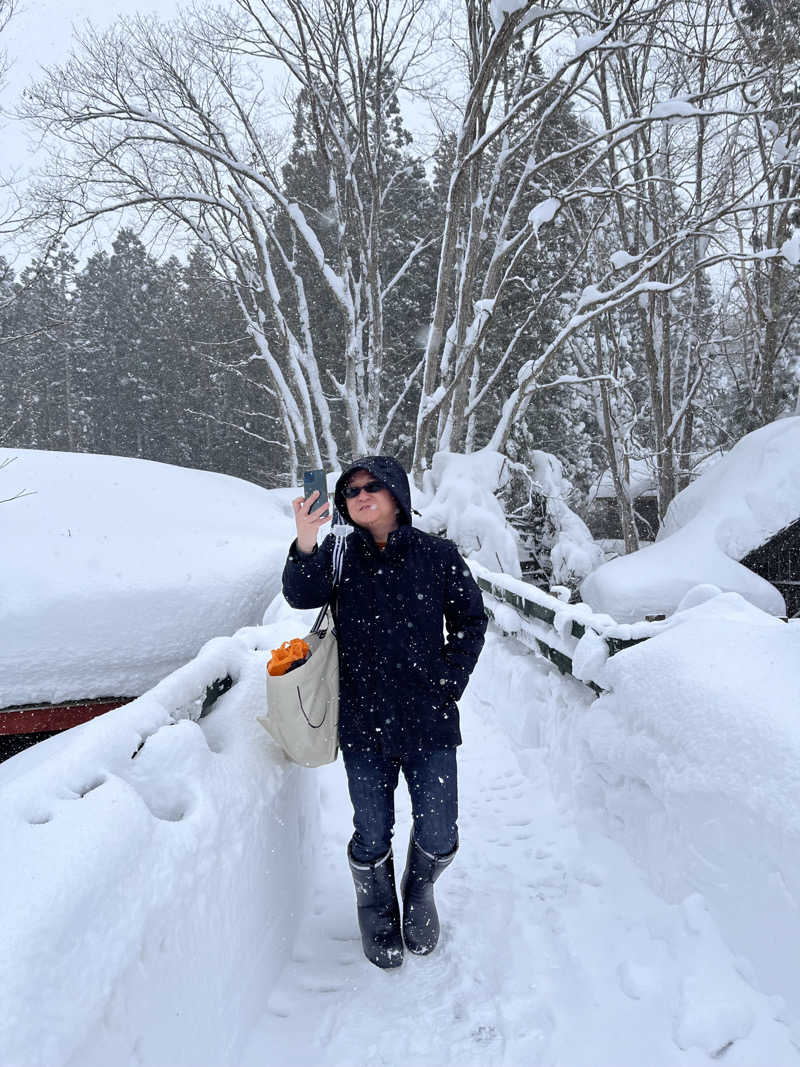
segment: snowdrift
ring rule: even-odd
[[[196,658],[136,701],[34,747],[0,766],[0,893],[6,918],[0,929],[0,987],[4,992],[0,1024],[0,1063],[35,1067],[95,1067],[139,1063],[177,1067],[219,1067],[234,1065],[292,945],[296,923],[304,909],[308,862],[317,845],[319,801],[315,776],[287,763],[254,717],[264,704],[266,651],[297,630],[297,614],[291,619],[210,642]],[[229,673],[236,683],[201,722],[195,721],[206,685]]]
[[[232,477],[142,460],[107,456],[0,448],[0,461],[13,460],[0,473],[0,499],[31,493],[0,505],[4,549],[0,585],[0,706],[106,696],[137,696],[191,658],[208,639],[258,622],[276,592],[289,536],[274,536],[291,530],[291,490],[269,491]]]
[[[654,613],[672,613],[689,590],[698,584],[713,584],[723,591],[737,592],[759,608],[774,615],[785,615],[784,598],[771,584],[736,562],[800,516],[800,416],[776,421],[742,438],[726,456],[679,494],[671,503],[656,542],[632,554],[613,559],[590,574],[581,585],[581,596],[593,609],[611,614],[618,622],[629,622]]]
[[[310,862],[319,847],[319,778],[286,764],[254,717],[263,710],[266,651],[309,624],[315,613],[281,612],[280,599],[264,625],[206,643],[199,655],[133,703],[43,743],[0,766],[0,848],[9,860],[0,869],[0,894],[8,920],[0,931],[0,1063],[40,1067],[93,1067],[139,1063],[155,1067],[236,1067],[289,952],[305,905]],[[734,593],[690,598],[666,624],[628,627],[623,636],[652,636],[607,660],[598,650],[614,623],[548,597],[562,641],[574,618],[591,627],[572,652],[585,673],[608,690],[599,698],[493,628],[469,690],[475,708],[501,720],[516,746],[514,761],[533,779],[544,761],[567,811],[573,808],[586,828],[599,828],[634,857],[657,892],[680,909],[692,937],[710,916],[738,956],[741,975],[774,998],[774,1013],[795,1025],[800,1018],[800,820],[796,800],[800,783],[800,730],[794,710],[800,685],[800,624],[783,624]],[[676,1028],[678,1045],[718,1049],[748,1030],[748,1007],[725,988],[710,1005],[688,996]],[[266,548],[275,558],[267,582],[276,588],[286,546],[289,503],[295,489],[271,493],[261,517],[274,516]],[[197,721],[205,686],[228,673],[236,683],[207,716]],[[636,991],[636,960],[621,980]],[[505,584],[524,593],[524,584],[504,575]]]
[[[514,641],[500,638],[494,629],[473,681],[479,698],[492,704],[519,745],[524,766],[526,749],[544,748],[549,771],[565,803],[576,810],[587,827],[600,828],[633,855],[658,893],[676,905],[689,900],[689,911],[697,916],[706,908],[739,959],[741,974],[764,992],[777,995],[775,1012],[792,1023],[796,1044],[800,1044],[800,979],[796,965],[800,949],[800,816],[796,801],[800,784],[800,730],[796,710],[800,681],[800,624],[786,624],[757,609],[736,594],[722,594],[682,612],[661,633],[608,659],[598,680],[609,690],[594,702],[584,687],[543,664]]]

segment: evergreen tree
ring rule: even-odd
[[[279,440],[277,412],[262,361],[251,359],[253,348],[252,339],[245,334],[241,311],[228,284],[218,277],[208,253],[198,245],[190,251],[187,263],[180,274],[182,306],[181,345],[187,361],[187,380],[184,395],[185,417],[183,421],[184,439],[191,444],[192,465],[238,475],[267,486],[280,485],[280,474],[285,468],[285,448]]]
[[[382,101],[382,122],[372,124],[373,136],[381,138],[380,151],[374,150],[385,173],[394,176],[378,208],[380,276],[384,287],[396,276],[419,241],[435,234],[439,206],[420,159],[413,153],[411,136],[404,126],[396,94],[389,90]],[[356,212],[347,204],[345,233],[339,233],[334,223],[327,161],[319,154],[313,134],[307,98],[302,92],[295,102],[294,143],[283,172],[286,194],[297,200],[317,227],[327,259],[334,263],[345,256],[358,265],[360,256]],[[385,410],[391,407],[418,361],[435,288],[436,246],[433,241],[394,287],[385,304],[383,324]],[[304,247],[293,248],[295,268],[301,276],[311,310],[314,350],[326,369],[339,380],[343,380],[345,335],[340,311]],[[400,457],[410,461],[411,434],[419,392],[418,385],[410,390],[392,425],[391,439],[399,444]],[[345,439],[345,418],[338,396],[332,388],[329,394],[336,423],[334,430],[337,440]],[[287,246],[292,247],[287,222],[279,219],[276,228]],[[362,189],[369,186],[362,173],[359,177]],[[387,76],[383,81],[391,86],[393,80]]]
[[[78,445],[81,436],[83,399],[81,375],[73,359],[74,306],[73,298],[75,258],[62,247],[49,262],[36,261],[22,272],[13,289],[13,299],[6,306],[4,329],[7,340],[2,349],[6,425],[13,425],[13,443],[19,441],[29,447],[70,450]]]
[[[525,250],[494,314],[482,357],[488,368],[498,364],[522,323],[528,322],[521,338],[517,341],[513,358],[508,360],[492,387],[492,401],[478,408],[476,442],[487,440],[496,424],[504,399],[513,391],[520,366],[539,355],[554,338],[563,321],[563,299],[584,286],[578,269],[570,266],[577,257],[587,221],[578,206],[570,214],[557,217],[547,241],[533,240]],[[567,386],[536,393],[525,416],[513,429],[509,450],[522,460],[530,447],[554,453],[563,461],[565,472],[572,482],[587,483],[591,469],[587,422],[592,416],[585,394]],[[569,183],[570,174],[583,163],[580,157],[538,170],[535,180],[529,180],[512,211],[512,230],[519,228],[535,206]],[[544,159],[585,139],[586,133],[569,102],[553,109],[536,149],[538,159]],[[546,80],[539,57],[525,52],[521,42],[509,53],[504,79],[505,94],[509,96],[516,79],[523,78],[523,92]],[[528,160],[522,154],[506,167],[493,212],[495,226],[507,209]],[[549,378],[578,374],[578,369],[566,348],[550,364]],[[541,101],[538,108],[544,113],[558,97],[556,86]],[[492,168],[497,151],[487,154],[486,169]],[[516,123],[509,124],[509,141],[514,142]]]

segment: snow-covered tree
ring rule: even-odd
[[[575,88],[575,97],[585,103],[582,119],[593,133],[571,151],[590,149],[589,161],[550,197],[546,220],[539,216],[542,242],[556,238],[552,222],[568,211],[574,195],[581,205],[587,254],[580,264],[585,283],[567,307],[554,340],[520,372],[520,383],[510,396],[491,444],[501,448],[510,426],[524,414],[555,355],[571,345],[585,379],[595,373],[596,411],[622,508],[629,546],[636,542],[624,473],[634,439],[654,457],[658,473],[659,505],[662,515],[680,485],[693,451],[696,403],[716,347],[710,301],[709,271],[723,263],[738,264],[792,257],[792,244],[774,244],[763,250],[742,249],[736,235],[745,209],[767,218],[779,207],[762,166],[754,166],[763,122],[762,108],[750,98],[764,72],[743,69],[737,58],[740,45],[733,17],[718,4],[690,5],[676,0],[645,11],[620,5],[608,49],[587,58],[587,80]],[[646,382],[646,401],[636,401],[630,382],[612,376],[621,365]],[[785,101],[785,117],[797,117],[797,101]],[[578,39],[578,55],[587,41],[597,48],[597,34]],[[620,361],[621,341],[630,348],[632,359]],[[789,189],[787,201],[796,206],[796,194]]]
[[[415,233],[407,256],[392,275],[383,261],[381,233],[385,201],[407,170],[402,154],[388,151],[384,128],[408,69],[426,46],[421,0],[381,6],[361,0],[342,0],[315,6],[290,0],[278,12],[267,3],[236,0],[233,12],[196,11],[172,27],[144,17],[121,22],[106,34],[87,32],[70,64],[51,73],[30,93],[29,115],[61,140],[64,150],[53,166],[54,182],[40,186],[38,197],[58,230],[83,226],[110,212],[136,208],[145,223],[193,232],[234,286],[257,353],[269,369],[289,450],[286,473],[293,479],[299,462],[336,465],[339,444],[334,437],[325,382],[331,380],[315,351],[314,321],[298,259],[301,250],[336,304],[342,325],[345,368],[332,384],[344,407],[350,449],[360,451],[377,442],[390,412],[383,403],[385,302],[398,292],[401,279],[432,239],[428,232]],[[289,72],[295,92],[303,94],[316,153],[326,172],[329,211],[307,213],[283,186],[278,145],[266,122],[258,65],[277,61]],[[289,224],[289,239],[278,234],[277,219]],[[332,237],[335,246],[329,258],[322,242]]]
[[[376,251],[382,278],[393,279],[391,290],[381,296],[383,362],[380,380],[376,382],[384,414],[380,426],[371,431],[369,449],[381,452],[388,440],[409,442],[419,387],[420,338],[424,333],[433,297],[436,247],[433,238],[439,226],[437,197],[426,177],[424,165],[414,152],[411,136],[403,124],[395,93],[382,102],[383,120],[377,133],[385,140],[380,150],[384,171],[392,174],[377,209],[380,221]],[[362,229],[351,206],[347,208],[344,228],[330,224],[338,209],[331,199],[332,184],[326,154],[320,151],[308,95],[304,89],[295,100],[294,143],[283,173],[286,196],[298,202],[308,217],[319,223],[320,242],[327,260],[335,263],[344,254],[354,264],[365,262],[362,252]],[[334,436],[340,441],[348,441],[347,402],[343,403],[342,390],[334,385],[347,379],[347,332],[340,306],[303,245],[297,246],[296,269],[302,275],[312,318],[315,349],[325,369],[324,383],[331,393]],[[355,178],[367,189],[370,182],[360,155],[354,161]],[[345,187],[344,161],[336,162],[334,186]],[[291,222],[279,217],[276,223],[277,233],[288,241]],[[427,234],[430,238],[424,248],[417,247]]]

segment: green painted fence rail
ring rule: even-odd
[[[555,639],[557,632],[555,628],[556,610],[527,597],[518,592],[508,589],[489,578],[477,573],[476,580],[485,596],[484,600],[488,612],[493,618],[492,605],[486,602],[486,595],[506,603],[523,616],[537,621],[552,629],[554,637],[552,644],[544,636],[534,635],[534,639],[541,655],[551,661],[562,673],[574,676],[572,658],[557,646]],[[623,639],[611,636],[599,635],[606,643],[610,656],[647,638]],[[569,627],[569,635],[577,641],[586,634],[586,625],[573,619]],[[599,695],[603,688],[593,681],[585,681],[578,679]]]

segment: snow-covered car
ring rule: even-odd
[[[0,492],[4,547],[0,592],[0,759],[41,736],[78,724],[144,692],[171,671],[191,659],[208,639],[260,621],[276,591],[291,527],[291,489],[270,492],[234,477],[130,458],[4,448],[0,450]]]

